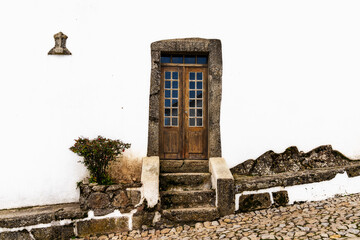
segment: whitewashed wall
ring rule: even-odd
[[[307,151],[322,144],[330,144],[347,155],[355,158],[360,156],[360,97],[358,93],[360,77],[360,1],[221,1],[170,1],[66,0],[62,1],[36,0],[0,1],[0,150],[0,209],[32,205],[77,201],[78,194],[74,184],[86,175],[85,169],[77,162],[78,158],[68,150],[78,136],[94,137],[100,134],[106,137],[119,138],[132,144],[132,149],[126,153],[135,158],[143,157],[146,153],[149,84],[150,80],[150,43],[161,39],[192,37],[217,38],[222,40],[224,65],[222,114],[221,119],[223,154],[230,166],[257,156],[270,149],[280,152],[290,145],[296,145],[301,150]],[[47,52],[54,46],[53,34],[61,31],[68,35],[68,48],[73,56],[48,56]]]

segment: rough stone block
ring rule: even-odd
[[[59,226],[54,226],[46,228],[40,228],[31,230],[32,235],[33,235],[36,240],[67,240],[75,236],[74,232],[74,228],[73,224],[69,225]]]
[[[130,198],[131,204],[135,206],[136,205],[140,202],[141,198],[141,191],[137,190],[129,190],[130,194]]]
[[[21,240],[33,240],[28,232],[29,231],[23,230],[22,231],[12,232],[6,232],[0,233],[0,240],[14,240],[12,239]]]
[[[161,209],[178,208],[192,208],[201,206],[206,207],[215,206],[215,201],[216,195],[215,190],[211,189],[211,190],[188,191],[163,191],[161,194]]]
[[[88,207],[91,209],[102,209],[108,207],[110,203],[108,195],[104,193],[96,192],[90,195],[88,199]]]
[[[220,216],[228,215],[233,213],[235,209],[235,205],[234,203],[235,199],[234,190],[234,179],[228,167],[224,158],[209,158],[209,168],[212,175],[212,187],[216,189],[216,205],[218,208]]]
[[[205,172],[203,173],[209,172],[209,161],[207,160],[161,160],[160,163],[160,172],[165,173],[188,173],[193,172],[191,173],[198,172]]]
[[[268,193],[258,193],[260,194],[255,194],[241,195],[239,199],[239,212],[245,212],[257,210],[261,209],[268,208],[271,206],[270,194]]]
[[[143,216],[141,215],[137,215],[139,216],[133,216],[132,221],[132,228],[133,230],[137,229],[141,229],[141,227],[143,224]]]
[[[274,205],[277,206],[285,206],[287,205],[289,201],[288,192],[284,190],[284,191],[273,192],[272,194],[274,202]]]
[[[38,213],[40,214],[35,213],[34,215],[30,216],[19,216],[9,217],[2,219],[0,219],[0,227],[10,228],[14,227],[18,227],[34,225],[42,223],[48,223],[54,220],[53,216],[52,214],[44,213]]]
[[[210,189],[211,187],[211,177],[210,173],[186,173],[182,174],[176,173],[164,173],[160,174],[160,186],[159,186],[161,191],[182,190],[184,190],[183,189],[185,185],[187,190],[195,190]]]
[[[218,179],[217,182],[217,204],[220,216],[224,216],[226,215],[233,214],[235,209],[235,205],[234,184],[234,180],[232,179]]]
[[[346,171],[349,177],[355,177],[360,175],[360,166],[358,165],[356,166],[351,166],[346,169]]]
[[[92,189],[93,191],[98,192],[104,192],[107,188],[107,186],[105,185],[95,185],[97,186],[93,186]]]
[[[159,182],[160,166],[160,162],[159,157],[155,156],[153,157],[147,157],[143,158],[143,161],[141,179],[143,185],[144,193],[144,197],[147,201],[148,205],[148,207],[153,207],[158,203],[159,199]]]
[[[0,228],[9,228],[22,227],[40,224],[44,223],[51,223],[49,222],[65,219],[77,219],[85,217],[87,214],[86,212],[81,210],[79,203],[68,203],[64,204],[46,205],[41,206],[37,206],[25,208],[18,208],[14,209],[0,210]]]
[[[215,207],[203,207],[199,208],[191,208],[171,209],[167,209],[162,211],[162,216],[163,216],[171,221],[176,222],[191,222],[208,221],[212,221],[219,217],[219,213],[217,208]]]
[[[94,219],[86,221],[81,221],[77,222],[77,231],[79,236],[82,237],[87,236],[91,234],[105,234],[115,232],[123,231],[127,231],[129,230],[128,225],[129,220],[128,217],[120,217],[118,218]]]

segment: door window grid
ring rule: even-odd
[[[165,71],[164,90],[164,96],[165,94],[164,103],[164,126],[168,127],[173,126],[178,126],[178,111],[179,103],[178,105],[179,95],[179,73],[177,72],[173,72],[167,71],[166,73]]]
[[[203,126],[203,73],[201,72],[190,72],[189,75],[189,126],[192,127],[199,127]]]
[[[187,55],[169,54],[163,54],[162,56],[161,54],[160,62],[163,63],[167,63],[186,64],[207,64],[208,62],[208,57],[204,55]]]

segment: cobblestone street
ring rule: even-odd
[[[231,239],[251,240],[260,239],[359,239],[360,233],[360,194],[356,194],[342,197],[337,197],[322,201],[297,204],[285,207],[274,208],[246,213],[242,213],[226,216],[216,221],[211,222],[197,223],[194,225],[171,226],[158,229],[148,229],[143,225],[143,231],[137,230],[126,232],[104,235],[97,237],[83,238],[81,239],[100,240],[131,239],[220,239],[226,240]]]

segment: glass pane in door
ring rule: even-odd
[[[190,114],[189,119],[189,126],[192,127],[202,127],[203,125],[203,113],[202,115],[203,107],[202,103],[203,97],[203,73],[201,72],[190,72],[189,75],[189,110]],[[196,102],[197,104],[194,103]]]
[[[163,113],[165,118],[164,119],[164,127],[178,126],[179,123],[178,118],[178,111],[179,89],[179,73],[175,71],[171,72],[166,70],[165,74],[164,89],[164,111]]]

